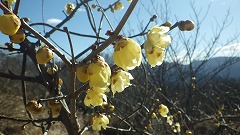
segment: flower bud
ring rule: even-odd
[[[111,105],[108,106],[109,111],[114,111],[115,110],[115,106]]]
[[[118,2],[115,3],[114,8],[116,10],[120,10],[124,8],[124,7],[122,3],[118,1]]]
[[[96,8],[96,4],[92,4],[92,8],[95,9]]]
[[[154,118],[156,118],[156,113],[152,113],[151,116],[152,120]]]
[[[169,109],[167,108],[168,107],[162,104],[159,106],[159,107],[158,111],[161,116],[163,117],[167,117],[167,115],[169,111]]]
[[[50,75],[52,75],[56,73],[57,69],[55,67],[51,67],[47,69],[47,73]]]
[[[65,6],[66,12],[67,14],[71,14],[72,12],[75,8],[74,4],[70,3],[69,3]]]
[[[22,32],[24,31],[20,29],[13,35],[9,36],[11,42],[18,44],[23,42],[24,41],[26,36],[24,32]]]
[[[0,31],[4,34],[9,35],[13,35],[17,32],[20,27],[21,23],[20,19],[14,14],[2,14],[4,15],[0,15]]]
[[[54,56],[54,55],[53,51],[46,46],[44,46],[40,48],[36,53],[36,58],[38,63],[41,64],[45,64],[51,60]]]
[[[178,28],[182,31],[190,31],[194,29],[195,25],[193,21],[187,20],[185,21],[180,21],[178,25]]]
[[[107,102],[103,102],[101,107],[103,108],[101,109],[107,109],[108,107],[108,103]]]
[[[62,107],[61,103],[57,100],[49,100],[48,103],[48,105],[52,112],[52,115],[56,115],[60,113]]]
[[[192,131],[188,130],[186,130],[186,135],[192,135],[193,134]]]
[[[11,11],[14,4],[16,1],[17,0],[3,0],[3,2],[7,3],[8,8],[9,8]]]
[[[35,100],[33,100],[29,102],[28,103],[26,106],[26,110],[32,113],[37,114],[41,113],[43,109],[42,105]]]
[[[163,26],[171,27],[172,26],[171,22],[167,22],[162,25]]]

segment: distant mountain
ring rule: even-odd
[[[200,72],[204,73],[209,74],[213,73],[218,72],[217,76],[224,77],[226,77],[234,79],[240,79],[240,71],[239,73],[240,67],[240,58],[238,57],[214,57],[216,58],[212,58],[206,61],[197,61],[193,62],[193,66],[196,70],[203,62],[205,62],[202,67]]]

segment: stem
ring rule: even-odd
[[[108,38],[104,43],[91,53],[83,60],[82,61],[80,64],[93,58],[97,54],[101,52],[106,48],[112,43],[113,43],[122,29],[128,19],[136,5],[139,0],[134,0],[129,7],[121,20],[114,32],[113,35]]]
[[[40,40],[46,44],[49,48],[53,49],[56,54],[62,59],[67,66],[68,67],[70,67],[71,63],[66,57],[64,54],[63,54],[53,45],[44,37],[41,35],[27,24],[23,19],[21,19],[22,27],[23,27],[38,38]]]
[[[74,54],[72,41],[70,35],[69,31],[67,27],[62,28],[64,29],[67,34],[67,35],[69,42],[71,51],[72,59],[72,64],[76,63],[75,62],[75,59]]]
[[[18,13],[19,8],[20,4],[20,1],[22,0],[16,0],[16,1],[13,13],[17,15]]]

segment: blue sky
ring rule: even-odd
[[[201,11],[199,17],[201,18],[205,15],[208,5],[211,4],[211,6],[205,20],[202,24],[201,34],[207,37],[211,37],[214,33],[212,31],[216,25],[215,21],[221,22],[224,18],[228,9],[230,9],[230,13],[229,20],[232,20],[232,23],[225,29],[222,37],[221,38],[221,42],[226,41],[229,37],[233,36],[235,32],[239,32],[240,17],[239,12],[240,14],[239,4],[240,6],[240,0],[195,0],[195,6],[198,11]],[[19,17],[28,17],[31,19],[31,23],[43,22],[42,15],[43,10],[44,21],[54,26],[66,17],[63,12],[65,5],[69,2],[76,2],[73,0],[72,1],[66,0],[25,0],[21,2]],[[135,33],[139,33],[139,19],[144,26],[151,16],[144,8],[145,7],[154,10],[150,7],[151,5],[151,0],[139,0],[138,4],[126,25],[124,28],[124,32],[131,30]],[[169,21],[174,23],[178,20],[195,19],[191,7],[189,6],[190,0],[169,0],[169,8],[170,12],[168,12],[170,15]],[[94,34],[87,20],[86,12],[84,8],[82,7],[71,21],[63,25],[67,27],[70,31],[77,32],[84,34]],[[74,46],[75,54],[80,52],[91,45],[96,40],[87,38],[72,36]],[[108,12],[106,13],[112,23],[114,28],[117,26],[118,22],[121,18],[130,4],[127,0],[121,0],[125,7],[123,10],[114,13]],[[69,46],[67,38],[65,33],[57,32],[51,36],[52,39],[67,51],[69,52]],[[114,2],[114,0],[99,0],[99,1],[103,7],[107,7],[109,4],[109,2]],[[0,34],[0,44],[3,44],[9,40],[7,36]],[[110,28],[104,20],[102,35]],[[98,22],[100,13],[95,10],[93,12],[96,18],[96,22]],[[43,26],[33,27],[39,32],[43,33]],[[159,5],[165,0],[152,0],[155,1],[154,5]],[[159,24],[163,23],[159,16],[157,20]],[[176,29],[170,34],[174,34],[178,32]],[[42,6],[44,1],[44,9],[42,10]],[[96,3],[94,0],[90,3]],[[50,29],[46,28],[46,32]],[[151,26],[155,24],[152,22]],[[240,38],[236,39],[239,41]],[[240,53],[240,46],[239,51]]]

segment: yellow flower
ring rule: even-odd
[[[3,34],[9,35],[13,35],[17,32],[20,27],[21,23],[20,19],[14,14],[2,14],[4,15],[0,15],[0,29]]]
[[[89,76],[87,72],[88,67],[89,65],[85,63],[85,64],[77,68],[76,75],[77,73],[77,78],[79,81],[84,83],[88,81],[89,80]]]
[[[92,120],[92,129],[98,131],[102,130],[101,129],[101,127],[105,129],[106,129],[107,124],[109,124],[109,120],[108,117],[103,114],[99,114],[99,115],[93,117]]]
[[[94,9],[98,6],[96,4],[92,4],[92,8]]]
[[[48,103],[48,105],[52,112],[52,115],[58,115],[60,112],[62,107],[61,103],[57,100],[49,100]]]
[[[50,67],[47,69],[47,73],[50,75],[52,75],[56,73],[57,72],[57,68],[55,67]]]
[[[156,118],[156,114],[154,113],[152,113],[151,116],[152,119]]]
[[[154,67],[160,65],[161,65],[164,59],[165,53],[165,49],[164,49],[160,47],[154,46],[156,47],[151,46],[151,45],[148,41],[148,39],[144,44],[144,48],[146,52],[146,57],[147,55],[148,63],[152,66],[150,67]]]
[[[177,132],[180,133],[181,131],[181,127],[179,123],[177,123],[179,122],[175,123],[173,130],[176,134]]]
[[[17,0],[4,0],[2,1],[6,3],[7,1],[7,4],[10,10],[12,9],[12,7],[16,1]]]
[[[43,109],[42,105],[35,100],[32,100],[29,102],[28,103],[26,106],[26,110],[32,113],[37,114],[41,113]]]
[[[94,106],[98,106],[102,105],[104,101],[107,101],[107,97],[104,93],[110,90],[106,87],[101,88],[99,87],[93,87],[87,90],[87,94],[84,100],[84,104],[87,106],[93,105]]]
[[[127,87],[131,85],[130,80],[134,79],[130,73],[122,70],[119,70],[112,76],[111,81],[111,90],[113,94],[113,97],[116,92],[121,92]]]
[[[75,8],[74,4],[70,3],[68,3],[65,7],[67,14],[71,14],[72,12]]]
[[[162,104],[159,106],[159,107],[158,111],[161,116],[163,117],[167,117],[167,115],[169,111],[169,109],[167,108],[168,107]]]
[[[116,65],[127,71],[127,70],[131,70],[135,68],[135,67],[140,65],[141,63],[142,57],[141,52],[141,48],[138,43],[137,43],[133,40],[129,38],[125,39],[121,39],[115,44],[114,49],[113,59]]]
[[[24,30],[18,29],[18,31],[13,35],[9,36],[11,42],[18,44],[23,42],[25,40],[25,36],[26,37],[24,32],[22,31]]]
[[[157,46],[163,48],[164,48],[170,45],[172,39],[170,38],[172,37],[166,34],[169,30],[170,28],[166,26],[158,26],[156,25],[152,27],[148,33],[147,38],[147,39],[150,43],[151,44],[153,45],[151,46]]]
[[[124,8],[124,5],[120,2],[116,2],[114,6],[114,10],[120,10]]]
[[[171,126],[173,123],[173,116],[171,115],[169,116],[167,116],[167,123]]]
[[[89,76],[89,83],[90,87],[105,87],[110,85],[110,82],[111,70],[109,66],[106,62],[100,61],[96,61],[92,63],[88,66],[87,72]]]
[[[38,63],[41,64],[45,64],[51,60],[54,56],[54,55],[53,51],[46,46],[44,46],[40,48],[36,53],[36,58]]]
[[[127,0],[128,2],[132,2],[132,0]]]

